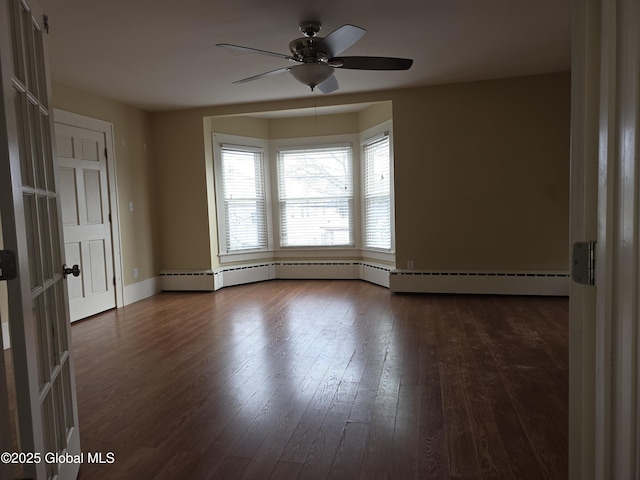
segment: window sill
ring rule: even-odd
[[[273,250],[255,250],[251,251],[237,252],[219,254],[218,256],[220,264],[223,265],[264,261],[269,261],[273,260]]]

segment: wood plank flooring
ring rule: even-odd
[[[114,452],[115,464],[82,464],[80,480],[121,479],[432,479],[563,479],[567,477],[568,399],[568,299],[562,298],[435,295],[399,295],[361,281],[274,281],[223,289],[214,293],[165,293],[75,324],[72,328],[83,452]]]

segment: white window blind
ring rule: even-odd
[[[263,170],[263,153],[261,149],[240,146],[222,145],[221,152],[223,195],[226,236],[226,248],[228,252],[265,248],[267,247],[267,230],[264,179]]]
[[[391,190],[390,167],[390,147],[388,133],[368,140],[363,143],[364,187],[364,247],[389,250],[391,246]]]
[[[353,191],[352,168],[352,150],[350,145],[328,147],[280,150],[278,154],[278,178],[280,211],[281,247],[331,246],[353,246]]]

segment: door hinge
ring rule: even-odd
[[[104,155],[106,160],[108,160],[108,152],[106,146],[104,149]]]
[[[585,285],[595,285],[595,241],[587,241],[585,242],[577,242],[573,244],[572,267],[572,279],[577,283]]]
[[[49,19],[48,15],[43,15],[43,22],[45,31],[48,35],[49,31]]]
[[[113,276],[113,286],[116,286],[116,278],[117,277]]]
[[[17,276],[17,265],[15,252],[7,250],[0,250],[0,280],[14,280]]]

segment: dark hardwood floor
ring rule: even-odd
[[[121,479],[470,479],[563,479],[567,477],[568,399],[568,299],[562,298],[428,295],[396,295],[381,287],[358,281],[274,281],[223,289],[214,293],[165,293],[72,325],[82,446],[83,452],[114,452],[114,464],[82,464],[80,480]]]

